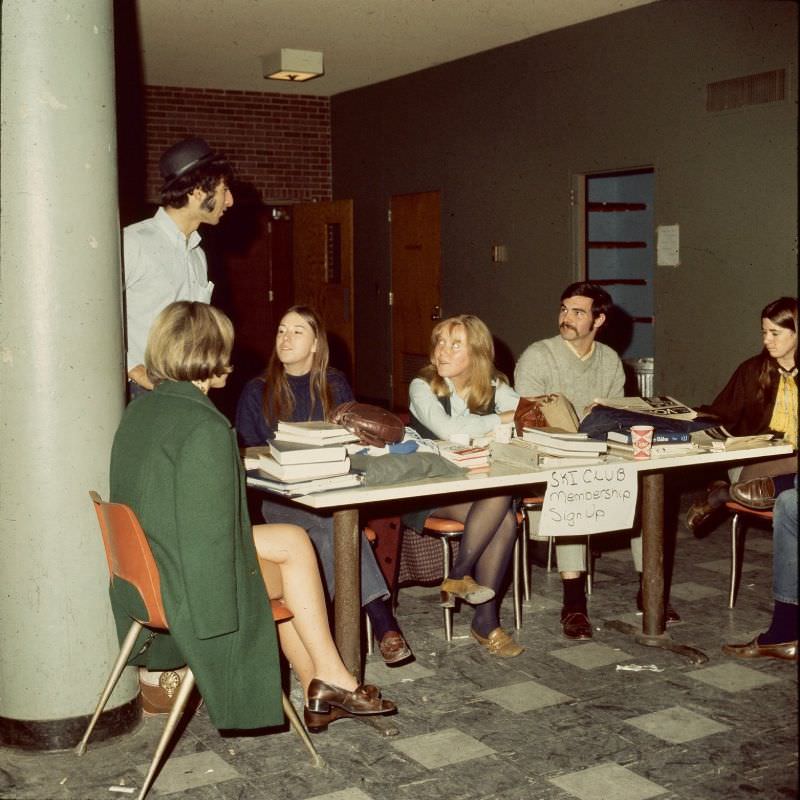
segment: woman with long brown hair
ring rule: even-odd
[[[741,364],[711,405],[699,407],[700,412],[716,418],[734,436],[777,433],[797,451],[798,435],[798,379],[797,354],[798,308],[797,297],[782,297],[766,305],[761,313],[762,351]],[[791,487],[797,470],[797,452],[790,456],[777,458],[746,465],[729,473],[730,482],[718,479],[708,487],[706,494],[692,505],[687,514],[687,526],[695,532],[715,516],[728,499],[732,499],[759,510],[771,508],[778,493]]]
[[[329,419],[330,412],[340,404],[353,399],[353,393],[344,375],[329,365],[329,349],[324,323],[316,311],[307,306],[298,305],[289,309],[279,323],[274,349],[264,374],[252,380],[245,386],[237,405],[236,422],[240,443],[245,446],[262,446],[273,438],[279,421],[320,421]],[[412,654],[391,608],[388,588],[369,544],[364,537],[361,549],[361,582],[362,604],[372,623],[373,631],[385,663],[395,665],[408,660]],[[297,524],[306,529],[320,557],[329,594],[335,594],[332,514],[316,513],[272,499],[264,499],[261,510],[266,521]]]

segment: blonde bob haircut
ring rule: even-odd
[[[433,330],[431,336],[430,357],[432,363],[438,341],[443,334],[453,337],[454,329],[461,327],[465,335],[465,341],[470,358],[470,370],[467,380],[464,399],[471,413],[484,413],[494,410],[492,406],[494,394],[493,380],[509,383],[507,377],[494,366],[494,346],[491,334],[485,323],[475,315],[463,314],[448,318],[438,323]],[[449,395],[450,389],[431,362],[419,372],[419,377],[427,381],[435,395],[443,397]]]
[[[231,372],[230,362],[234,337],[233,326],[230,320],[222,311],[205,303],[184,301],[179,301],[170,304],[163,309],[154,322],[149,334],[144,358],[147,374],[153,385],[165,381],[202,381]]]

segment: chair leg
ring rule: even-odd
[[[164,754],[179,723],[195,684],[195,679],[192,670],[187,668],[174,702],[173,706],[169,713],[164,729],[159,740],[139,795],[137,800],[142,800],[153,783],[155,776]]]
[[[739,557],[740,547],[740,526],[741,522],[739,513],[734,513],[731,524],[731,561],[729,591],[729,600],[728,607],[732,609],[735,605],[736,597],[738,588],[740,569]]]
[[[512,588],[514,608],[514,612],[515,630],[521,629],[521,590],[520,571],[523,547],[521,541],[524,531],[521,526],[515,543],[512,557],[513,561],[512,574]]]
[[[373,654],[373,630],[371,620],[369,616],[366,612],[363,612],[365,617],[365,625],[366,647],[368,656]]]
[[[529,513],[527,509],[523,508],[523,516],[522,557],[523,580],[524,598],[525,602],[530,602],[531,597],[530,580],[530,571],[529,548],[530,534]]]
[[[100,696],[96,709],[81,740],[75,749],[76,755],[81,756],[85,753],[89,739],[99,718],[123,671],[126,666],[136,640],[143,626],[140,622],[133,621],[121,646],[119,653]]]
[[[443,578],[448,578],[450,569],[450,551],[448,538],[442,535],[441,540],[443,548]],[[452,640],[452,633],[453,611],[453,607],[443,607],[443,612],[445,635],[448,642]]]
[[[325,765],[324,761],[317,751],[298,715],[295,709],[284,692],[282,692],[282,702],[283,708],[291,727],[301,739],[312,758],[314,767],[320,767]]]
[[[591,547],[591,537],[587,535],[586,540],[587,572],[586,570],[586,587],[587,595],[591,596],[592,592],[594,567],[594,559]]]
[[[555,537],[550,536],[548,539],[547,567],[546,570],[548,573],[551,572],[552,564],[552,560],[554,545]]]

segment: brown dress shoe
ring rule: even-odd
[[[489,633],[488,637],[483,637],[471,628],[471,634],[479,644],[486,648],[489,653],[496,656],[508,658],[514,657],[524,652],[525,648],[514,641],[510,635],[499,626]]]
[[[669,624],[681,621],[681,618],[677,611],[673,608],[668,601],[665,604],[665,623]],[[637,594],[636,603],[638,611],[643,612],[643,598],[642,589],[640,588]]]
[[[722,646],[722,651],[727,655],[743,659],[762,658],[772,658],[781,660],[798,661],[798,641],[772,644],[760,644],[757,637],[747,644],[726,644]]]
[[[775,498],[775,486],[771,477],[761,477],[732,484],[729,491],[731,499],[749,508],[760,511],[769,510],[774,506]]]
[[[330,712],[331,707],[337,707],[353,715],[366,715],[387,714],[396,711],[396,706],[392,701],[382,699],[379,688],[369,684],[361,684],[352,691],[348,691],[314,678],[309,685],[307,706],[311,712],[326,714]]]
[[[561,613],[561,617],[562,631],[565,637],[574,640],[583,640],[592,638],[592,627],[586,612],[564,609]]]
[[[395,665],[412,657],[412,652],[403,636],[400,632],[391,630],[385,633],[379,643],[379,647],[384,663],[388,665]]]

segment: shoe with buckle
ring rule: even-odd
[[[514,641],[512,637],[505,631],[501,627],[497,627],[490,632],[487,637],[483,637],[472,628],[470,632],[473,638],[487,650],[491,654],[500,657],[509,658],[517,656],[524,652],[525,648]]]
[[[590,621],[585,611],[573,609],[562,609],[561,616],[561,622],[563,635],[568,639],[579,640],[584,640],[592,638],[593,634]]]
[[[452,607],[456,598],[460,599],[469,604],[474,605],[485,603],[493,599],[495,595],[494,589],[480,585],[471,576],[467,575],[460,579],[446,578],[440,586],[441,607]]]
[[[385,665],[395,665],[412,658],[413,654],[402,634],[394,630],[386,632],[382,637],[379,643],[379,649]]]
[[[760,644],[757,637],[745,644],[726,644],[722,646],[722,651],[727,655],[742,659],[769,658],[790,661],[798,661],[798,641],[770,644]]]
[[[391,713],[396,711],[396,705],[391,701],[382,699],[379,688],[369,684],[361,684],[351,691],[334,686],[315,678],[309,683],[307,707],[311,713],[328,715],[332,707],[338,708],[352,715],[378,715]]]
[[[680,616],[676,610],[671,605],[668,600],[665,603],[665,625],[682,621]],[[643,604],[643,598],[642,589],[640,588],[637,594],[636,601],[636,605],[639,612],[643,612],[644,609]]]
[[[760,511],[765,511],[773,508],[776,494],[774,481],[769,477],[761,477],[732,484],[729,491],[731,499],[749,508]]]

